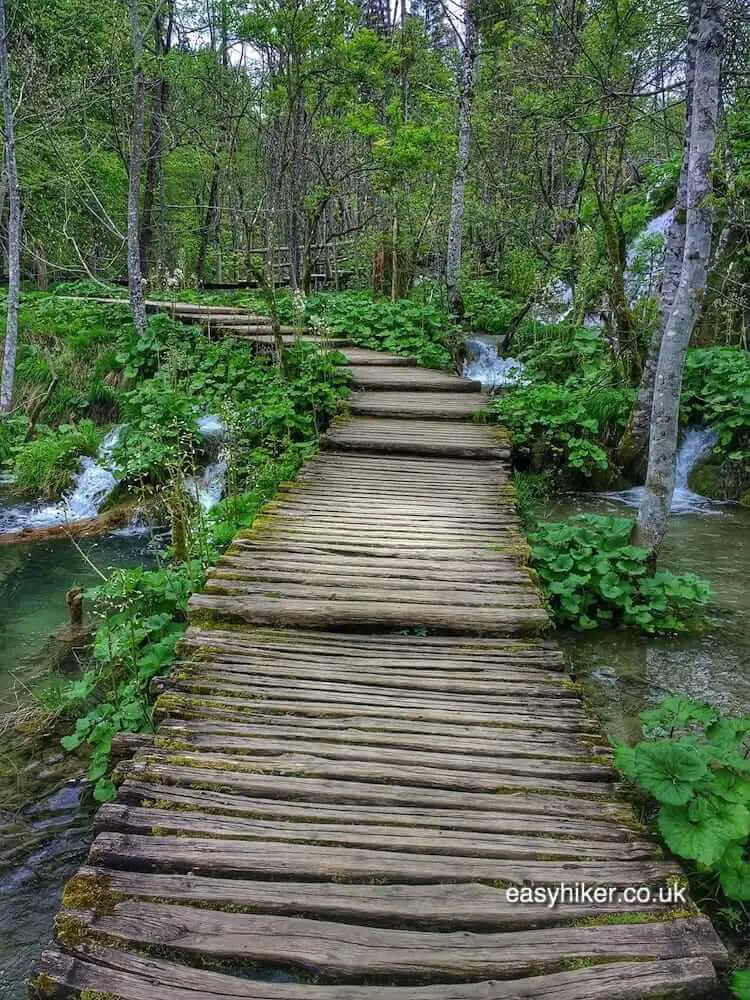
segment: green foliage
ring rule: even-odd
[[[415,358],[419,364],[431,367],[448,368],[452,362],[446,337],[447,315],[441,305],[429,302],[421,303],[411,299],[402,299],[395,302],[374,299],[367,293],[348,292],[336,294],[319,294],[308,297],[307,313],[310,320],[322,321],[333,334],[348,337],[357,344]]]
[[[633,627],[648,633],[673,632],[683,630],[687,619],[710,599],[710,589],[707,583],[692,574],[677,575],[664,571],[649,575],[646,550],[630,544],[633,523],[630,519],[589,515],[582,515],[569,521],[545,524],[529,536],[532,552],[532,564],[541,579],[551,611],[557,623],[584,630],[622,625]]]
[[[522,521],[526,529],[531,529],[536,525],[540,511],[550,502],[552,491],[551,476],[547,473],[536,473],[514,472],[513,481],[517,496],[517,508]]]
[[[284,373],[267,357],[254,356],[243,343],[228,338],[213,343],[202,333],[157,316],[166,322],[150,322],[145,338],[131,343],[129,352],[120,355],[127,372],[140,380],[122,397],[121,410],[124,429],[115,457],[122,471],[123,483],[162,482],[178,471],[192,472],[204,446],[197,427],[198,418],[209,413],[221,414],[228,427],[234,474],[252,476],[254,449],[263,448],[274,457],[282,454],[293,444],[315,441],[320,430],[326,426],[346,390],[346,377],[337,354],[319,352],[314,346],[300,342],[287,352]]]
[[[730,979],[730,986],[733,996],[738,1000],[750,1000],[750,969],[742,969],[734,971]]]
[[[690,350],[686,360],[682,399],[682,414],[688,421],[706,424],[718,432],[719,438],[715,453],[722,459],[743,465],[750,465],[750,355],[744,350],[727,346]]]
[[[102,621],[95,633],[92,666],[79,678],[62,685],[57,693],[57,705],[69,713],[78,715],[74,730],[61,740],[64,750],[73,751],[86,742],[91,748],[88,776],[94,783],[94,796],[100,802],[114,797],[114,787],[108,777],[109,759],[113,737],[120,732],[137,732],[152,728],[148,694],[149,681],[173,662],[177,642],[184,631],[184,620],[189,596],[203,581],[203,567],[198,561],[192,561],[184,565],[156,570],[133,569],[117,570],[101,585],[86,592],[86,599],[92,603],[93,614]]]
[[[25,415],[15,414],[0,414],[0,466],[4,466],[9,463],[17,451],[22,445],[28,433],[29,423]]]
[[[175,526],[180,520],[187,548],[186,561],[157,570],[121,570],[87,594],[101,623],[96,631],[92,666],[78,679],[62,686],[56,694],[57,704],[76,719],[74,730],[62,740],[66,750],[74,750],[85,742],[91,749],[89,776],[95,782],[95,797],[102,802],[115,795],[108,764],[113,736],[117,733],[151,728],[148,688],[150,680],[173,664],[176,645],[183,631],[188,598],[203,582],[205,568],[232,539],[240,527],[249,527],[260,508],[275,492],[281,479],[292,478],[347,390],[338,357],[301,343],[288,352],[284,372],[267,358],[254,358],[245,345],[227,339],[212,345],[204,335],[188,336],[178,324],[152,322],[141,341],[132,340],[120,360],[136,383],[121,400],[125,423],[115,457],[125,482],[146,479],[166,484],[163,490]],[[227,429],[227,457],[230,465],[229,496],[207,515],[199,510],[182,489],[183,473],[194,470],[203,443],[197,429],[196,418],[209,412],[222,413]],[[179,546],[173,529],[175,554]]]
[[[492,282],[483,280],[465,281],[460,288],[464,303],[464,323],[470,330],[493,335],[505,334],[511,322],[520,312],[524,305],[519,299],[509,298]]]
[[[572,472],[585,478],[610,469],[610,459],[604,445],[615,442],[626,425],[632,398],[631,390],[603,383],[597,385],[597,372],[591,378],[571,379],[564,385],[549,383],[534,383],[513,388],[492,402],[492,408],[499,421],[511,430],[517,462],[536,470]]]
[[[613,367],[600,333],[596,330],[562,324],[555,326],[525,323],[515,339],[513,349],[520,360],[524,362],[526,378],[538,381],[564,382],[569,376],[580,376],[593,365]]]
[[[650,795],[658,804],[656,823],[669,848],[675,853],[696,863],[698,870],[716,873],[725,896],[740,901],[750,901],[750,862],[745,856],[750,829],[750,718],[721,718],[711,705],[695,703],[679,696],[670,696],[657,706],[640,714],[645,739],[633,747],[618,745],[614,760],[622,772]]]
[[[18,490],[29,497],[58,497],[66,490],[79,467],[81,456],[93,456],[97,451],[101,436],[101,430],[90,420],[82,420],[76,425],[62,424],[54,431],[48,428],[40,428],[36,439],[15,448],[14,471]]]

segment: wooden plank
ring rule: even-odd
[[[218,972],[179,965],[164,960],[109,948],[79,948],[67,954],[51,951],[44,953],[40,971],[46,983],[60,984],[57,996],[62,1000],[83,994],[114,993],[122,1000],[288,1000],[629,1000],[707,998],[716,987],[716,975],[710,962],[705,957],[649,962],[615,962],[602,966],[509,982],[492,981],[469,984],[417,986],[370,986],[279,983],[242,979]]]
[[[344,823],[296,822],[291,820],[226,817],[179,810],[133,807],[122,804],[111,804],[101,807],[93,830],[149,835],[157,829],[162,836],[214,837],[218,840],[262,841],[272,843],[282,842],[350,847],[478,858],[556,860],[567,859],[576,860],[584,855],[589,862],[597,859],[626,861],[653,857],[654,845],[646,841],[604,842],[585,839],[571,840],[540,835],[463,833],[450,829],[364,824],[348,825]]]
[[[599,821],[609,818],[624,823],[632,822],[632,811],[622,803],[604,797],[599,800],[523,791],[504,793],[463,792],[452,789],[408,786],[395,783],[381,784],[357,780],[339,780],[292,777],[273,774],[227,771],[216,771],[136,760],[120,766],[119,775],[131,780],[197,789],[217,790],[238,796],[298,800],[338,804],[401,806],[405,801],[416,808],[461,809],[488,812],[509,811],[513,813],[585,818]]]
[[[393,368],[386,366],[354,366],[349,368],[353,385],[365,388],[386,389],[405,389],[413,391],[434,391],[447,390],[453,392],[483,392],[481,382],[468,380],[442,372],[415,368]]]
[[[345,763],[311,754],[289,752],[272,756],[246,754],[239,756],[217,753],[202,753],[161,751],[156,749],[138,757],[148,767],[150,763],[174,764],[195,770],[195,780],[200,780],[203,772],[262,773],[339,780],[369,781],[377,783],[391,780],[410,787],[496,793],[515,790],[587,797],[599,797],[613,793],[613,786],[595,776],[590,781],[565,777],[537,777],[541,768],[526,760],[506,763],[495,771],[466,771],[436,766],[387,764],[381,761],[351,760]]]
[[[559,676],[531,670],[506,671],[489,669],[464,672],[442,669],[435,675],[427,670],[409,670],[399,665],[391,669],[367,669],[357,672],[352,662],[336,667],[335,674],[338,681],[354,685],[390,689],[414,693],[421,691],[441,693],[527,696],[531,698],[550,697],[557,699],[570,699],[576,697],[575,693]],[[331,666],[318,666],[315,660],[290,660],[229,653],[224,655],[215,652],[189,664],[181,661],[175,666],[182,672],[187,671],[191,674],[213,672],[251,677],[262,684],[261,678],[290,678],[327,680],[332,674]]]
[[[325,728],[308,725],[304,719],[287,719],[276,717],[276,723],[253,724],[209,721],[167,720],[161,725],[165,740],[185,740],[198,747],[228,748],[231,740],[246,737],[300,739],[311,741],[325,740],[350,746],[362,744],[375,748],[399,747],[414,751],[448,752],[494,756],[511,753],[520,758],[529,757],[536,759],[559,758],[563,760],[585,760],[594,753],[574,739],[561,739],[559,734],[514,733],[512,738],[452,737],[441,735],[416,733],[407,728],[403,731],[387,731],[338,725]]]
[[[108,832],[99,833],[93,843],[88,860],[95,865],[124,868],[132,871],[181,872],[237,877],[365,882],[451,883],[472,881],[519,886],[529,883],[542,885],[571,884],[576,882],[617,887],[633,885],[663,885],[679,871],[676,864],[642,859],[631,861],[563,861],[473,858],[394,851],[276,842],[272,852],[264,842],[222,840],[220,851],[214,838],[146,836]]]
[[[452,711],[453,707],[467,713],[477,713],[477,721],[484,719],[489,708],[502,712],[515,709],[519,700],[517,691],[506,695],[488,696],[434,692],[426,693],[389,692],[381,688],[329,683],[322,681],[289,681],[269,679],[250,684],[242,678],[222,675],[207,671],[204,675],[199,668],[194,671],[179,671],[171,679],[155,681],[176,690],[193,691],[203,690],[208,694],[232,697],[280,701],[331,703],[337,705],[341,702],[351,704],[361,697],[366,697],[370,706],[381,707],[386,715],[390,706]],[[533,699],[525,696],[522,707],[542,727],[551,718],[583,723],[585,717],[580,703],[574,699],[561,700],[556,706],[547,699]]]
[[[197,790],[178,786],[172,787],[128,780],[120,786],[118,799],[122,803],[152,809],[158,806],[178,810],[205,811],[214,816],[278,819],[306,824],[315,822],[355,824],[384,824],[390,826],[414,826],[490,834],[523,834],[532,829],[540,835],[565,837],[578,841],[628,842],[640,835],[636,830],[620,822],[533,813],[515,813],[510,811],[476,812],[461,809],[419,808],[408,804],[401,807],[312,802],[304,801],[302,788],[296,800],[248,798],[208,789]],[[99,829],[105,826],[97,819]]]
[[[348,402],[348,408],[352,414],[358,415],[401,418],[418,417],[422,419],[455,420],[469,420],[484,410],[488,402],[486,395],[464,393],[436,392],[415,392],[361,391],[352,396]]]
[[[78,913],[76,918],[94,935],[130,944],[167,948],[172,952],[296,967],[333,980],[373,977],[460,980],[466,978],[513,978],[560,970],[569,962],[584,959],[668,959],[706,956],[715,962],[727,961],[726,952],[706,917],[637,924],[552,928],[523,931],[509,931],[500,936],[491,933],[402,931],[271,915],[241,914],[133,901],[116,904],[113,914]]]
[[[514,712],[471,712],[449,708],[441,710],[417,706],[408,708],[387,706],[364,706],[354,702],[348,703],[335,700],[299,701],[264,698],[253,699],[249,691],[246,698],[234,697],[224,694],[213,696],[204,695],[195,700],[195,706],[229,711],[246,717],[280,713],[311,717],[347,718],[355,715],[378,717],[389,714],[392,718],[455,724],[474,724],[511,730],[519,728],[527,732],[534,728],[583,736],[587,734],[596,735],[595,727],[582,715],[580,720],[563,718],[557,713],[541,718],[535,713],[523,714],[524,705],[519,705]],[[164,711],[167,698],[177,699],[188,708],[187,700],[189,696],[171,694],[165,697]]]
[[[80,869],[73,885],[74,899],[89,890],[95,896],[103,892],[131,899],[166,901],[231,910],[294,916],[304,916],[372,925],[435,929],[510,930],[558,925],[621,913],[657,914],[665,912],[666,907],[657,903],[624,906],[608,903],[568,903],[555,907],[508,902],[504,890],[478,883],[410,885],[366,885],[331,883],[268,882],[257,880],[225,879],[194,875],[155,874],[86,866]]]
[[[439,628],[446,634],[493,634],[509,636],[538,635],[551,627],[546,613],[542,608],[511,609],[492,607],[461,608],[461,613],[440,604],[421,604],[417,605],[346,600],[330,600],[306,601],[299,599],[276,600],[258,596],[242,598],[218,595],[196,594],[189,600],[190,617],[205,620],[207,614],[228,622],[245,622],[257,625],[338,628],[345,630],[371,629],[384,631],[414,627]]]

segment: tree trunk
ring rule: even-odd
[[[5,166],[9,203],[8,232],[8,285],[7,314],[0,398],[0,412],[8,412],[12,406],[18,336],[18,318],[20,291],[21,195],[16,156],[15,125],[5,0],[0,0],[0,82],[4,115],[4,136]]]
[[[624,276],[626,265],[625,239],[621,222],[615,210],[598,197],[598,205],[605,238],[606,252],[610,276],[610,303],[614,325],[614,338],[617,353],[628,381],[634,383],[640,375],[641,360],[638,351],[637,337],[634,320],[625,289]]]
[[[153,255],[153,246],[158,223],[160,242],[163,227],[161,198],[157,199],[161,187],[163,139],[163,120],[169,94],[169,86],[164,74],[164,67],[159,65],[157,78],[154,84],[154,93],[148,145],[146,152],[146,174],[143,199],[140,238],[140,253],[142,276],[148,277]],[[161,15],[154,18],[154,41],[157,58],[160,63],[171,48],[173,21],[173,6],[170,2],[168,9],[166,31],[163,31]],[[158,245],[155,258],[161,263],[163,247]]]
[[[145,122],[145,98],[144,41],[140,23],[138,0],[129,0],[129,13],[133,54],[133,98],[130,152],[128,196],[128,272],[130,303],[137,335],[142,336],[146,328],[146,314],[141,266],[139,208]]]
[[[199,245],[195,268],[197,279],[200,285],[204,282],[208,249],[216,228],[219,211],[219,187],[220,171],[218,155],[214,157],[210,187],[203,225],[201,229]]]
[[[700,11],[700,0],[689,0],[689,30],[686,54],[686,125],[681,172],[675,202],[674,217],[667,236],[661,292],[661,303],[659,320],[651,339],[640,382],[639,391],[628,427],[619,445],[619,460],[627,471],[640,479],[645,475],[649,442],[649,431],[659,353],[665,326],[670,315],[679,283],[685,244],[688,166],[690,151],[693,93],[695,69],[696,41]]]
[[[721,67],[725,43],[724,0],[703,0],[697,37],[691,133],[688,161],[685,245],[679,283],[665,328],[659,355],[651,420],[648,469],[635,540],[649,550],[652,561],[656,559],[665,535],[673,496],[680,398],[685,357],[706,285],[707,269],[711,251],[712,211],[710,202],[712,193],[711,164],[715,147],[719,112]]]
[[[474,81],[477,41],[477,28],[474,7],[475,0],[464,0],[464,39],[459,41],[460,57],[459,115],[458,149],[452,191],[446,264],[446,281],[449,307],[452,315],[460,318],[463,313],[463,302],[459,286],[459,275],[462,253],[462,233],[465,198],[465,187],[469,162],[471,130],[471,118],[474,94]]]

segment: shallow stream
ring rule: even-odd
[[[672,639],[644,638],[630,631],[560,632],[557,636],[569,659],[570,669],[583,683],[590,703],[611,738],[635,738],[639,735],[638,711],[672,692],[710,702],[728,713],[750,713],[750,510],[735,504],[706,504],[701,511],[673,515],[660,563],[665,569],[694,572],[712,582],[714,595],[704,630]],[[633,515],[625,504],[610,498],[582,496],[556,507],[550,515],[555,520],[578,513]]]
[[[26,995],[24,982],[51,936],[52,920],[59,907],[62,886],[84,858],[88,840],[90,809],[81,800],[82,787],[74,758],[66,757],[55,743],[28,755],[13,737],[0,735],[0,996],[5,1000],[22,1000]],[[71,542],[57,541],[37,544],[0,546],[0,715],[35,703],[35,695],[44,685],[54,667],[59,649],[50,636],[68,621],[65,594],[74,585],[90,586],[100,582],[96,572]],[[116,567],[150,564],[153,560],[143,536],[130,535],[80,540],[79,546],[93,564],[104,572]],[[31,799],[30,803],[19,809],[19,802]]]

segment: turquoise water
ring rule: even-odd
[[[106,575],[111,568],[138,565],[150,559],[144,538],[113,535],[101,538],[79,540],[80,552],[71,541],[57,541],[39,544],[0,546],[0,712],[6,712],[28,702],[30,697],[48,677],[55,660],[55,648],[49,637],[67,622],[66,592],[73,586],[92,586],[102,581],[91,563]]]
[[[705,512],[673,516],[659,564],[670,570],[694,572],[712,582],[714,597],[702,631],[673,638],[650,639],[629,631],[583,633],[561,632],[557,635],[568,657],[571,671],[582,680],[590,704],[610,737],[635,739],[639,735],[638,711],[672,692],[708,702],[731,714],[750,714],[750,510],[736,505],[714,505]],[[634,513],[618,501],[582,496],[554,509],[550,516],[557,519],[575,513],[602,513],[628,516]]]
[[[9,733],[0,737],[0,996],[5,1000],[22,1000],[26,995],[24,983],[51,937],[53,917],[59,908],[62,886],[83,860],[87,848],[90,814],[79,777],[80,763],[60,750],[56,740],[28,749],[24,741]],[[105,573],[116,567],[150,564],[154,561],[144,538],[115,536],[80,541],[80,552],[70,541],[0,547],[0,715],[35,703],[35,694],[46,684],[58,658],[58,648],[49,637],[68,621],[65,594],[73,585],[89,586],[101,581],[93,565]]]

